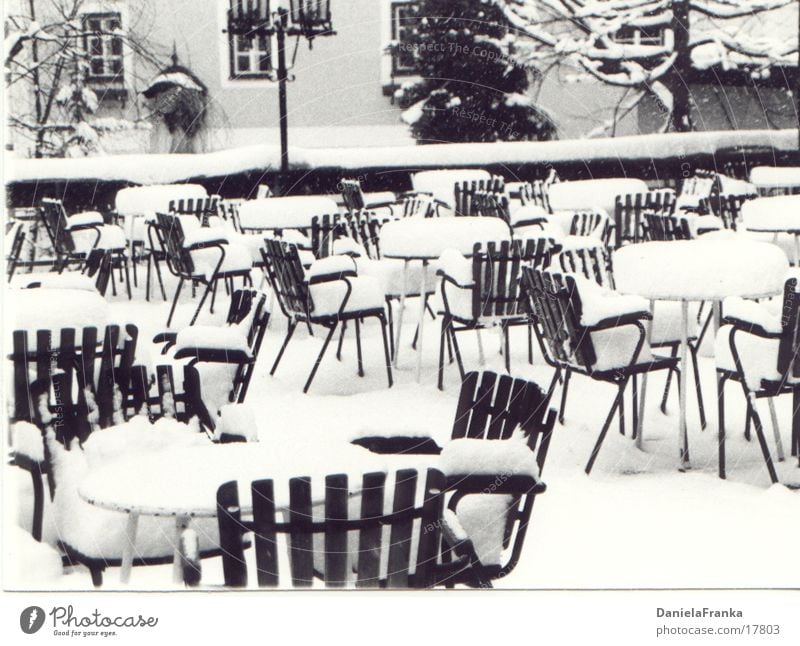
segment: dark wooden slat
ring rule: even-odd
[[[376,522],[375,526],[364,527],[359,534],[357,573],[357,587],[363,587],[367,588],[379,586],[380,566],[382,547],[382,529]],[[366,520],[382,517],[384,504],[384,492],[386,477],[385,473],[370,473],[364,475],[362,480],[361,503],[361,518]]]
[[[486,432],[490,409],[492,404],[495,384],[497,377],[496,373],[488,372],[484,372],[481,377],[480,383],[478,387],[467,434],[468,438],[483,438]]]
[[[314,572],[313,553],[311,479],[303,476],[303,478],[292,478],[289,483],[290,499],[290,521],[292,528],[290,535],[290,561],[293,586],[298,587],[308,587],[312,585]]]
[[[23,421],[34,422],[34,410],[29,389],[28,360],[29,355],[28,344],[28,335],[26,331],[18,330],[13,332],[12,339],[13,346],[14,404],[14,417],[16,421]]]
[[[326,476],[325,491],[325,519],[328,524],[324,535],[325,547],[325,582],[328,587],[344,587],[347,582],[348,548],[348,540],[347,531],[327,521],[333,521],[348,520],[348,477],[344,474]]]
[[[436,569],[439,552],[441,525],[440,521],[443,511],[443,494],[446,482],[441,472],[429,468],[426,475],[425,487],[416,564],[414,577],[415,587],[424,588],[432,586],[434,582],[433,575]]]
[[[452,435],[453,439],[458,439],[467,437],[467,431],[472,410],[469,405],[475,394],[478,382],[478,373],[472,372],[467,374],[462,385],[456,410],[456,416],[454,422]]]
[[[217,493],[217,512],[220,540],[220,547],[224,555],[223,562],[223,572],[226,586],[235,587],[247,587],[247,572],[242,541],[241,511],[239,504],[238,486],[234,480],[221,485]]]
[[[505,439],[513,433],[513,428],[510,429],[506,428],[507,411],[509,404],[509,398],[511,394],[512,379],[505,379],[501,377],[497,381],[497,385],[495,399],[493,406],[493,411],[486,437],[488,439]]]
[[[258,586],[263,587],[276,587],[279,583],[278,560],[278,550],[275,527],[276,521],[276,513],[273,480],[259,480],[252,483],[251,488],[253,512],[254,546],[256,559]]]
[[[413,524],[413,518],[402,518],[392,523],[390,536],[387,584],[388,588],[407,588],[409,583],[409,567],[411,555],[411,544]],[[393,513],[408,512],[414,509],[417,484],[417,472],[413,470],[401,470],[397,472],[393,505]]]

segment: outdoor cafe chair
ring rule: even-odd
[[[328,588],[431,588],[445,581],[451,572],[464,567],[461,560],[444,565],[440,564],[439,551],[446,480],[441,472],[429,468],[424,478],[413,469],[404,469],[388,475],[382,472],[366,473],[357,485],[344,474],[327,475],[324,481],[324,496],[315,493],[320,486],[309,477],[291,478],[288,483],[288,507],[280,507],[276,501],[276,488],[286,485],[267,479],[253,481],[250,486],[251,511],[242,509],[243,496],[236,481],[222,483],[217,492],[217,513],[225,587],[246,588],[251,579],[242,539],[252,534],[253,540],[256,584],[260,587],[312,587],[316,578]],[[281,551],[288,550],[289,573],[280,571]]]
[[[300,259],[297,246],[276,240],[266,239],[262,252],[265,269],[270,285],[282,311],[288,320],[287,334],[270,372],[274,374],[293,335],[298,323],[317,324],[328,329],[328,333],[303,390],[308,391],[329,344],[338,326],[352,320],[355,324],[359,376],[364,376],[360,330],[362,321],[367,318],[377,318],[381,326],[389,387],[393,383],[391,370],[389,344],[386,331],[385,295],[378,281],[368,276],[358,276],[354,259],[346,256],[334,256],[316,261],[306,272]]]
[[[602,288],[613,292],[615,288],[611,253],[607,249],[595,248],[576,248],[562,250],[555,263],[563,273],[581,276],[596,283]],[[669,348],[672,357],[676,357],[680,343],[680,304],[676,302],[658,301],[653,304],[653,319],[650,325],[649,342],[651,348]],[[706,427],[705,407],[700,382],[697,352],[710,320],[710,314],[699,336],[693,325],[690,331],[690,352],[700,419],[702,428]],[[566,375],[562,395],[562,402],[559,412],[559,421],[563,423],[570,374]],[[660,410],[665,413],[672,381],[672,371],[667,377]]]
[[[189,325],[194,324],[210,292],[212,293],[210,311],[213,312],[218,280],[224,280],[232,293],[233,280],[240,277],[245,285],[251,285],[252,281],[250,273],[253,265],[251,255],[248,249],[236,244],[229,244],[223,232],[210,228],[198,227],[189,232],[184,232],[182,216],[158,213],[155,220],[150,224],[151,231],[155,231],[159,245],[165,257],[168,270],[179,279],[166,324],[169,328],[184,283],[189,280],[193,285],[198,283],[206,286]]]
[[[678,370],[678,359],[652,354],[643,322],[652,319],[644,299],[600,294],[592,291],[600,288],[587,281],[584,292],[579,291],[576,277],[530,268],[523,268],[523,283],[530,305],[541,350],[545,359],[555,370],[551,390],[560,379],[563,372],[566,385],[567,376],[574,372],[617,387],[617,395],[602,427],[585,469],[586,473],[590,473],[615,414],[619,412],[620,431],[624,434],[624,393],[633,376],[659,370]],[[638,422],[638,399],[637,382],[633,379],[633,437],[636,437]],[[589,307],[596,298],[601,299],[596,307]]]
[[[76,265],[78,269],[84,269],[87,261],[94,251],[95,258],[100,253],[108,258],[104,266],[109,266],[113,292],[116,296],[116,283],[113,270],[118,270],[123,273],[129,300],[132,296],[127,257],[127,241],[123,229],[117,226],[104,224],[101,213],[91,211],[68,216],[62,202],[54,199],[43,198],[39,212],[42,223],[52,244],[56,257],[54,269],[60,273],[71,265]]]
[[[163,344],[162,355],[170,355],[157,363],[154,375],[150,374],[146,366],[139,365],[133,366],[131,378],[131,394],[126,412],[129,415],[146,413],[151,419],[167,416],[186,423],[196,415],[203,427],[211,432],[215,431],[220,407],[230,403],[244,403],[270,317],[267,308],[267,294],[252,288],[234,290],[224,326],[189,326],[177,332],[166,332],[156,336],[154,342]],[[230,386],[223,401],[211,401],[203,386],[209,379],[213,380],[213,393],[224,392],[221,382],[229,382]],[[182,364],[183,383],[176,389],[175,366],[168,358],[177,361],[189,360]],[[232,367],[224,372],[213,370],[208,378],[204,380],[204,364]],[[153,385],[157,386],[155,394],[151,394]]]
[[[623,244],[642,242],[645,238],[645,225],[644,214],[649,213],[659,215],[670,215],[674,213],[676,200],[675,191],[671,189],[659,189],[645,192],[620,195],[616,197],[613,227],[614,234],[612,241],[614,248],[620,248]]]
[[[6,251],[7,277],[8,283],[12,280],[21,259],[22,250],[25,240],[26,234],[23,220],[10,223],[6,231],[4,241],[4,246]]]
[[[465,373],[457,336],[457,332],[486,329],[500,325],[504,341],[504,353],[506,370],[510,372],[510,350],[509,327],[529,324],[528,302],[520,288],[520,272],[523,266],[547,266],[558,247],[552,238],[543,237],[536,239],[530,238],[524,241],[478,244],[474,246],[473,255],[470,261],[454,250],[443,253],[437,275],[441,276],[442,317],[439,359],[438,388],[443,390],[444,370],[444,348],[446,341],[452,345],[462,379]],[[531,340],[529,336],[529,360],[532,360]]]
[[[800,366],[798,362],[798,305],[797,278],[792,277],[785,282],[782,301],[757,303],[739,298],[727,298],[723,304],[724,317],[715,342],[715,357],[717,372],[719,419],[719,477],[726,478],[726,460],[725,447],[726,437],[724,388],[727,381],[739,382],[747,403],[748,418],[752,420],[770,479],[774,484],[778,479],[756,404],[756,400],[767,397],[779,461],[784,457],[773,398],[785,393],[793,393],[791,456],[800,456]]]
[[[500,176],[493,176],[489,179],[477,180],[468,180],[454,183],[454,194],[455,202],[454,211],[456,216],[469,216],[478,215],[474,198],[477,193],[497,193],[502,194],[505,190],[505,180]]]

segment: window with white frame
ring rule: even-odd
[[[122,22],[120,13],[109,12],[85,14],[82,19],[84,31],[84,47],[88,57],[88,64],[87,81],[124,86],[124,64],[123,41],[121,36]]]
[[[620,29],[612,35],[612,40],[618,44],[627,45],[657,46],[660,47],[665,45],[665,30],[660,26],[654,26],[650,27],[644,26],[640,27],[626,26]]]
[[[229,34],[230,63],[230,78],[234,80],[239,79],[268,78],[272,76],[273,68],[271,46],[272,48],[271,38],[262,35],[258,36],[246,36]]]
[[[392,74],[397,76],[417,74],[418,69],[414,51],[410,44],[410,38],[414,32],[419,19],[416,11],[418,2],[402,1],[404,2],[393,2],[391,8],[391,38],[397,45],[392,54]]]

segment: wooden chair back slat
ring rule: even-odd
[[[620,195],[616,197],[614,222],[615,226],[615,237],[614,245],[617,249],[624,244],[639,242],[645,240],[645,230],[644,213],[648,212],[660,215],[672,215],[675,208],[675,192],[668,190],[654,190],[642,193]]]
[[[168,205],[169,212],[180,215],[195,215],[204,227],[208,226],[210,217],[220,216],[220,199],[217,195],[203,198],[183,198],[175,200],[171,200]]]
[[[325,521],[333,521],[327,524],[324,535],[324,568],[325,579],[329,587],[344,587],[347,582],[348,552],[348,535],[341,525],[337,525],[337,521],[346,521],[348,517],[348,477],[343,474],[326,476],[325,487]]]
[[[292,583],[294,587],[309,587],[313,584],[314,571],[313,528],[311,482],[310,478],[290,478],[289,485],[290,504],[289,515],[289,521],[291,528],[289,538],[289,552]]]
[[[338,214],[315,216],[312,218],[311,229],[311,245],[313,254],[317,259],[327,257],[333,254],[333,245],[335,240],[345,235],[345,231],[341,224],[341,216]]]
[[[179,216],[171,214],[157,213],[155,221],[150,224],[155,228],[162,251],[165,255],[170,271],[177,276],[190,280],[195,274],[195,269],[191,254],[184,246],[185,236]]]
[[[47,198],[42,200],[39,212],[41,219],[56,254],[59,259],[70,256],[76,252],[74,242],[68,228],[67,215],[62,202],[58,200]]]
[[[359,211],[365,209],[365,201],[360,181],[356,179],[342,179],[340,182],[341,193],[344,205],[349,212]]]
[[[581,275],[589,280],[593,280],[603,287],[613,290],[615,286],[613,275],[612,256],[607,249],[596,247],[580,248],[563,250],[558,256],[558,263],[562,271],[569,274]]]
[[[251,490],[253,504],[254,524],[254,545],[256,561],[258,585],[262,587],[273,587],[279,584],[277,536],[275,528],[276,522],[276,515],[274,491],[274,486],[272,480],[260,480],[252,483]],[[235,547],[238,553],[242,548],[242,543],[240,539]],[[228,578],[226,573],[226,582]]]
[[[646,226],[646,236],[649,240],[656,241],[665,241],[688,240],[692,238],[688,222],[685,217],[679,217],[671,215],[661,215],[654,213],[646,212],[644,215]]]
[[[409,588],[409,565],[411,558],[411,545],[413,525],[414,521],[411,517],[406,517],[392,524],[390,536],[387,580],[389,588]],[[398,514],[402,513],[406,514],[415,508],[415,501],[417,485],[417,472],[413,470],[402,470],[397,472],[395,486],[392,512]]]
[[[505,189],[505,180],[499,176],[494,176],[487,180],[475,180],[456,182],[454,186],[454,211],[456,216],[467,216],[482,215],[478,212],[480,208],[486,208],[483,204],[485,198],[481,197],[476,202],[476,195],[480,193],[502,194]]]
[[[380,586],[380,567],[382,547],[382,528],[378,523],[368,524],[360,533],[358,547],[357,577],[356,586],[360,588],[375,588]],[[386,473],[370,473],[363,476],[362,484],[361,518],[367,521],[380,518],[384,513],[384,495],[386,480]]]

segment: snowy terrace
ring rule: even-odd
[[[130,253],[101,296],[96,290],[104,266],[84,276],[18,269],[5,293],[4,355],[13,352],[10,331],[135,325],[139,333],[133,361],[161,390],[163,365],[172,366],[177,392],[184,377],[182,354],[211,344],[227,357],[256,356],[243,404],[225,406],[236,366],[200,362],[201,394],[213,427],[194,416],[184,424],[171,418],[180,413],[177,397],[160,399],[154,424],[113,396],[113,413],[87,400],[81,424],[92,431],[68,451],[51,439],[43,451],[40,428],[17,421],[7,434],[12,452],[51,463],[52,501],[45,485],[41,543],[32,539],[34,494],[29,473],[12,465],[4,466],[6,587],[14,589],[92,589],[92,578],[85,565],[64,566],[59,548],[70,545],[85,556],[117,559],[103,574],[103,589],[174,589],[172,550],[178,544],[185,554],[217,547],[214,493],[224,480],[272,477],[284,484],[291,477],[346,473],[356,482],[364,472],[435,468],[451,473],[492,474],[497,485],[519,473],[546,483],[546,492],[537,495],[517,567],[492,583],[498,588],[796,588],[800,566],[793,557],[800,528],[800,477],[789,393],[756,403],[778,482],[772,483],[740,385],[730,380],[725,393],[726,479],[719,478],[717,374],[729,330],[712,321],[697,348],[697,371],[708,424],[701,424],[691,366],[685,356],[685,411],[681,410],[675,376],[664,412],[660,407],[669,369],[649,373],[638,441],[631,437],[636,418],[630,388],[624,394],[626,434],[613,421],[589,476],[583,471],[617,392],[615,384],[572,373],[563,422],[556,421],[547,459],[541,474],[518,431],[507,440],[451,440],[461,384],[457,363],[444,362],[443,389],[437,388],[443,312],[463,307],[461,318],[471,317],[472,296],[458,292],[444,305],[441,295],[441,274],[464,286],[473,276],[472,243],[547,239],[554,252],[534,262],[561,275],[561,250],[604,250],[610,243],[601,212],[592,230],[571,231],[572,212],[547,213],[541,206],[514,204],[509,224],[452,217],[453,204],[442,206],[440,218],[382,224],[383,261],[366,258],[366,244],[341,235],[326,258],[316,259],[309,246],[310,214],[284,206],[283,232],[266,220],[247,233],[222,220],[203,227],[183,221],[187,243],[221,245],[265,295],[269,318],[259,348],[245,332],[258,315],[226,321],[231,300],[221,279],[212,314],[200,300],[206,286],[185,281],[169,329],[166,324],[179,281],[161,260],[164,298],[144,250],[131,245],[137,227],[125,225],[121,258]],[[649,331],[654,355],[678,354],[683,301],[690,338],[695,340],[717,302],[722,314],[745,320],[774,336],[765,349],[749,350],[757,391],[761,379],[775,379],[786,308],[784,281],[796,275],[794,211],[787,197],[753,199],[738,230],[729,229],[714,215],[685,214],[694,238],[709,225],[708,239],[665,241],[649,229],[650,241],[612,249],[618,294],[574,273],[581,304],[580,325],[590,326],[655,309],[657,325]],[[330,289],[319,277],[357,272],[351,308],[393,316],[397,352],[389,388],[381,318],[365,315],[360,326],[363,376],[352,317],[337,358],[338,329],[306,395],[302,389],[328,334],[324,325],[299,323],[273,376],[270,372],[289,329],[280,305],[286,285],[269,281],[254,262],[295,244],[317,312],[341,319],[345,289]],[[102,160],[16,162],[12,181],[93,178],[150,184],[221,175],[274,164],[273,151],[254,148],[178,161]],[[457,334],[464,369],[505,373],[555,390],[548,406],[558,408],[563,389],[546,357],[548,339],[534,337],[529,358],[527,325],[510,326],[505,346],[500,324]],[[485,565],[499,561],[509,499],[490,488],[461,509],[457,519]],[[631,337],[594,331],[595,361],[622,370],[631,354]],[[376,453],[352,442],[361,438],[437,443],[443,454]],[[391,161],[314,151],[314,160],[295,154],[296,164],[361,168],[368,164],[389,165]],[[202,558],[201,588],[214,589],[224,583],[221,557]],[[608,207],[608,183],[560,192]],[[8,410],[30,383],[6,361]],[[134,557],[166,556],[165,563],[133,567],[128,583],[118,561],[126,552]],[[402,165],[443,166],[428,146],[410,149]],[[721,142],[680,141],[671,137],[669,155],[705,151]],[[531,161],[529,148],[497,145],[497,161]],[[639,155],[658,155],[664,146],[650,138],[624,143]],[[542,144],[541,161],[569,157],[571,144]],[[193,257],[206,281],[220,267],[200,248]],[[239,215],[257,219],[277,203],[239,203]],[[605,141],[579,153],[605,159],[621,152]],[[773,230],[748,231],[750,223],[775,211]],[[777,133],[770,142],[786,150],[797,133]],[[34,421],[46,429],[58,412],[39,411]],[[183,189],[155,189],[149,200],[178,196]],[[385,311],[383,297],[404,292],[409,296]],[[414,294],[428,290],[434,321]],[[175,516],[183,513],[191,533],[175,533]],[[680,462],[683,423],[688,437],[689,461]],[[156,337],[168,329],[178,334],[172,348]],[[421,312],[424,322],[416,353],[412,346]],[[144,510],[131,531],[130,514],[135,504]],[[451,149],[455,159],[469,159],[468,147]],[[398,281],[404,258],[411,259],[409,275]],[[654,329],[674,345],[658,347]],[[245,442],[216,444],[226,435]],[[647,190],[623,177],[631,191]],[[137,263],[137,278],[122,273]],[[254,547],[245,556],[254,572]]]

